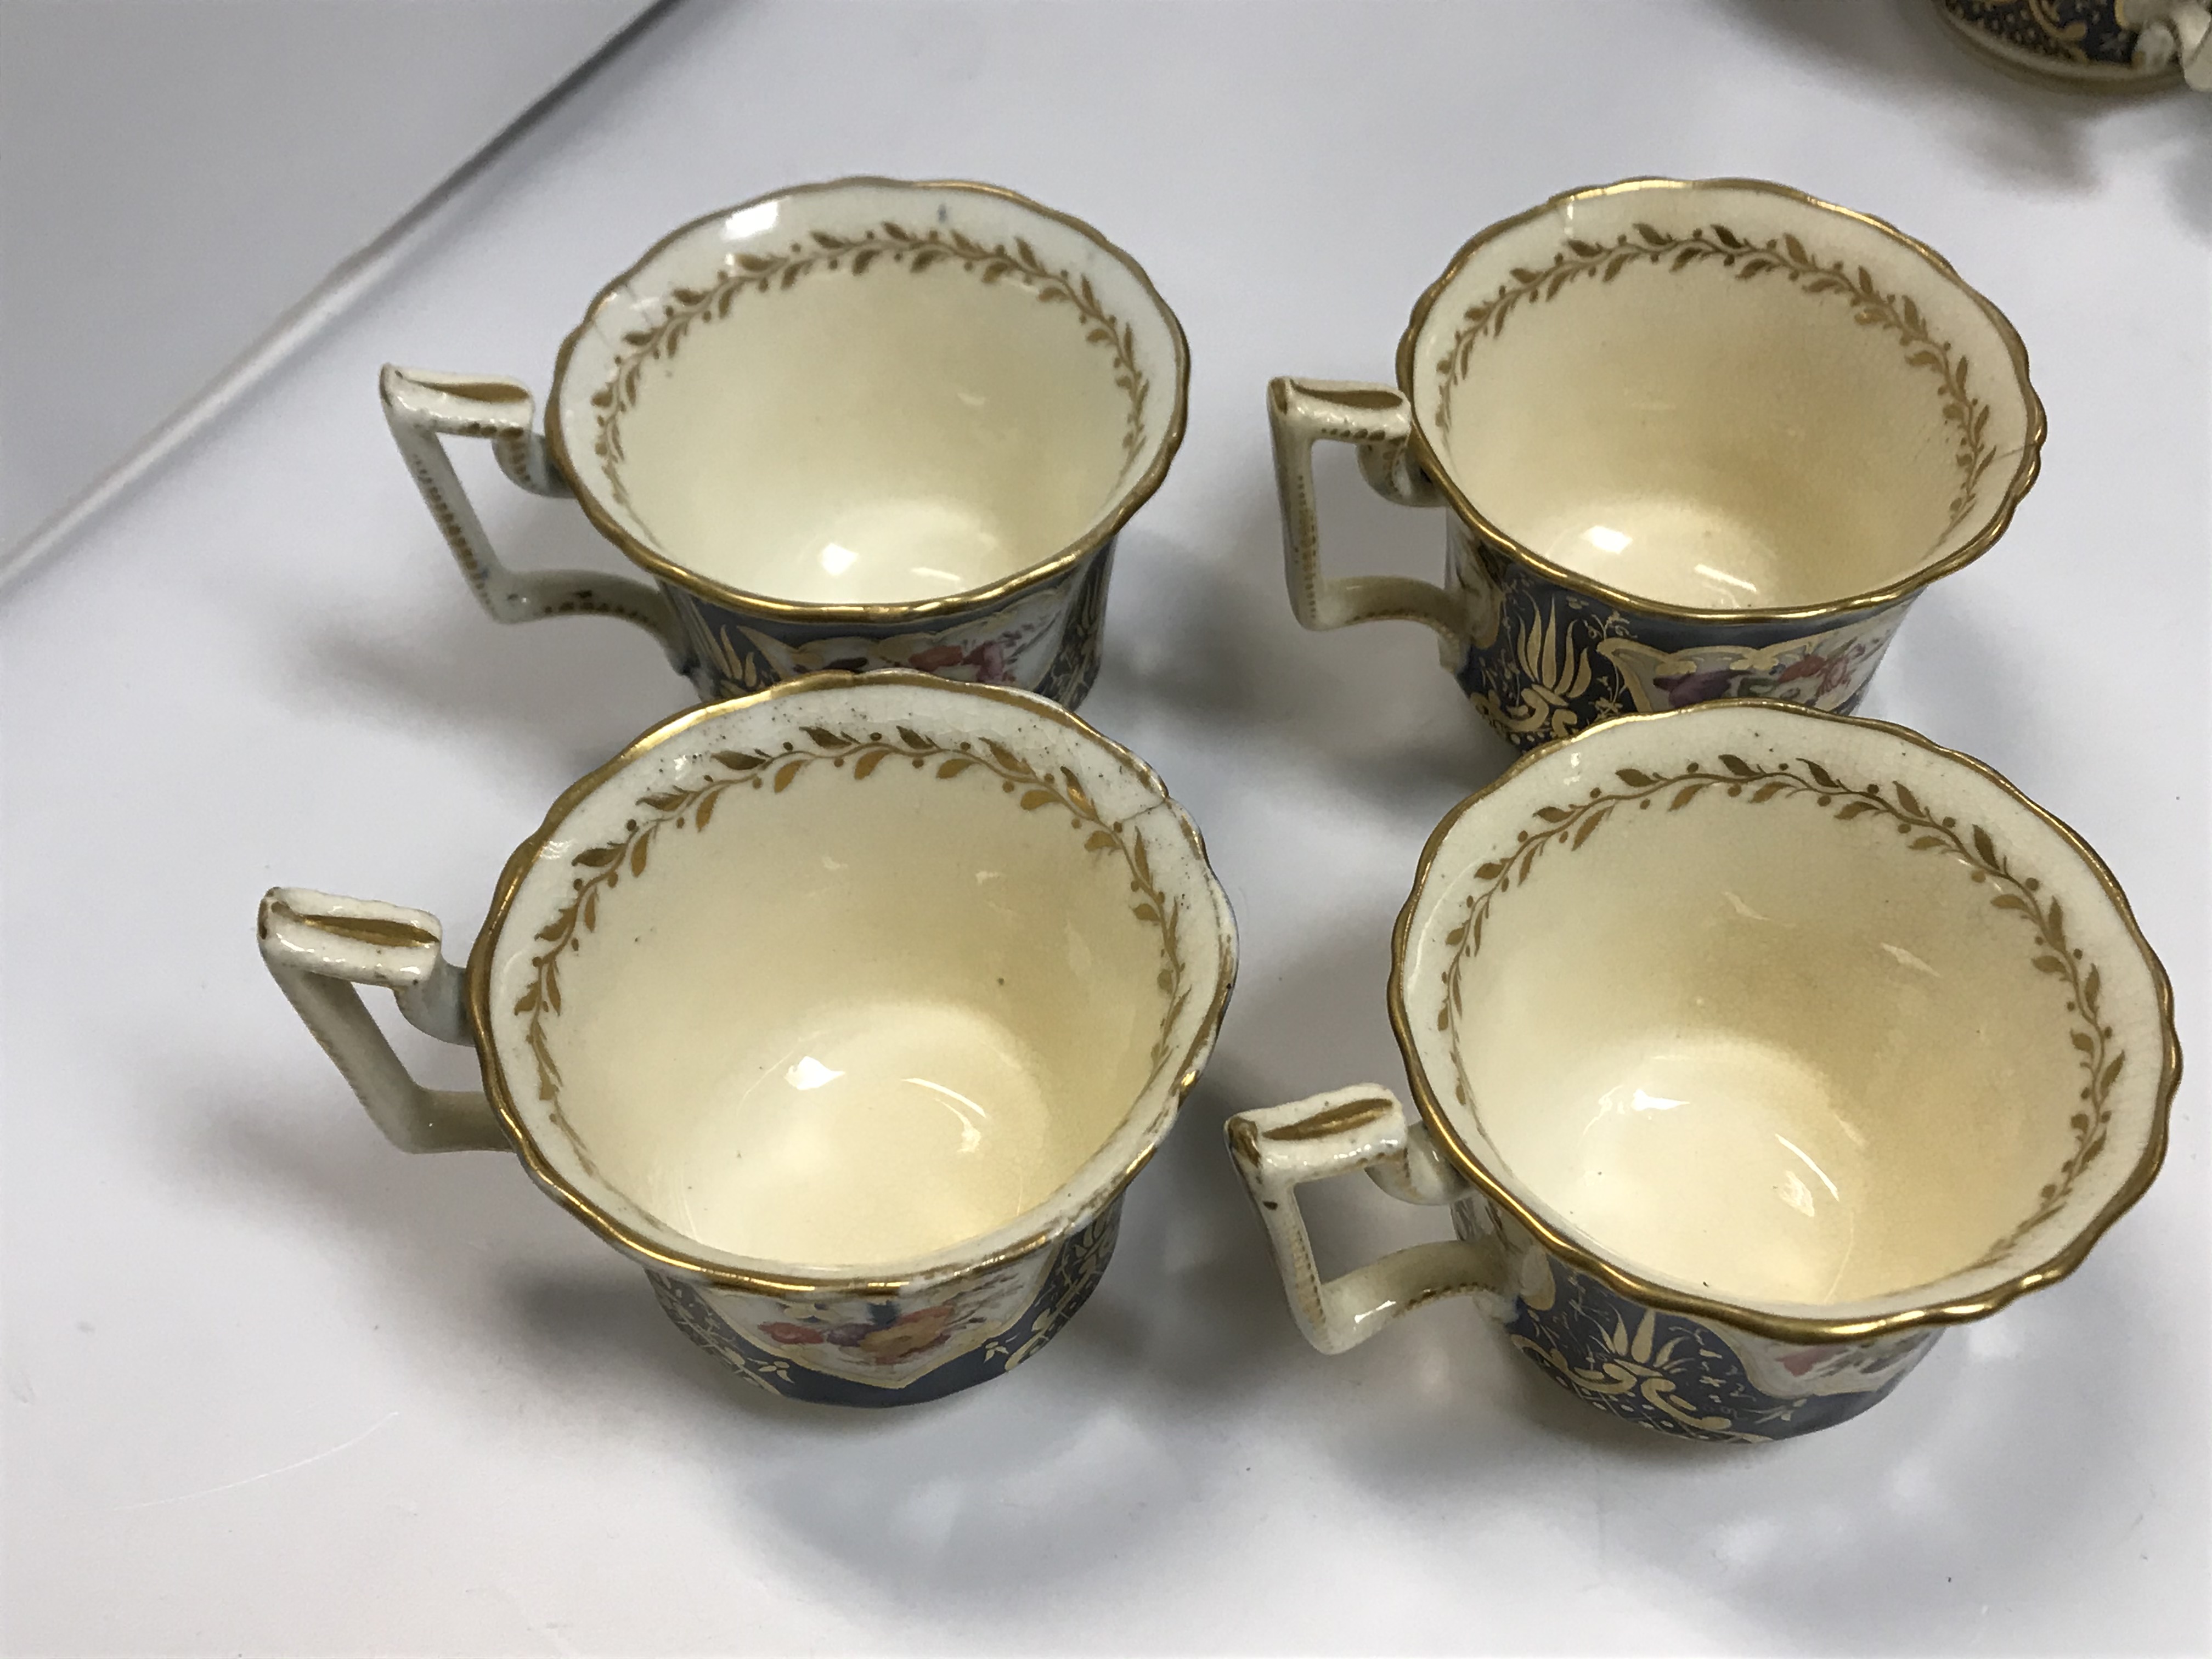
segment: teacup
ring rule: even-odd
[[[1935,0],[1938,9],[1965,39],[2009,67],[2085,87],[2105,88],[2158,88],[2182,79],[2197,90],[2212,88],[2212,11],[2200,0]]]
[[[956,679],[1017,685],[1075,707],[1096,676],[1115,535],[1163,480],[1183,431],[1188,356],[1178,322],[1136,263],[1082,222],[988,185],[856,178],[784,191],[683,226],[601,291],[559,351],[542,440],[527,388],[507,380],[386,368],[380,383],[387,420],[414,478],[478,600],[502,623],[582,612],[617,616],[647,629],[705,698],[733,696],[812,671],[915,668]],[[578,572],[516,573],[496,556],[441,447],[441,434],[486,437],[508,477],[540,495],[574,495],[594,525],[657,584]]]
[[[1438,634],[1443,662],[1496,730],[1530,748],[1620,714],[1660,712],[1717,697],[1764,696],[1838,710],[1855,706],[1917,593],[1992,546],[2034,478],[2045,424],[2020,340],[2004,318],[1931,251],[1881,222],[1759,181],[1639,179],[1565,194],[1476,235],[1417,303],[1399,348],[1397,387],[1276,379],[1268,391],[1291,601],[1300,623],[1317,630],[1385,617],[1421,621]],[[1322,577],[1310,454],[1323,438],[1355,444],[1367,483],[1393,501],[1449,507],[1445,586],[1404,577]]]
[[[1948,1325],[1981,1318],[2070,1271],[2157,1171],[2180,1063],[2167,981],[2107,870],[2081,840],[1986,768],[1901,728],[1760,699],[1609,722],[1531,756],[1450,812],[1431,837],[1395,931],[1389,1006],[1421,1121],[1375,1084],[1231,1117],[1227,1139],[1267,1233],[1298,1325],[1317,1349],[1340,1352],[1428,1300],[1468,1293],[1552,1380],[1611,1414],[1700,1441],[1784,1439],[1845,1420],[1884,1398]],[[1450,1206],[1457,1241],[1413,1246],[1328,1281],[1319,1279],[1295,1196],[1301,1183],[1359,1169],[1401,1200]]]
[[[799,1400],[878,1407],[933,1399],[1003,1372],[1037,1351],[1083,1304],[1109,1262],[1125,1188],[1166,1132],[1209,1053],[1235,974],[1234,924],[1195,828],[1146,765],[1058,707],[1030,694],[900,672],[815,675],[670,720],[562,793],[507,863],[465,975],[441,957],[438,921],[422,911],[280,887],[262,902],[259,943],[269,968],[384,1133],[404,1150],[511,1149],[547,1192],[643,1267],[666,1312],[697,1342],[751,1382]],[[412,1082],[352,988],[387,985],[413,1024],[478,1052],[483,1093],[429,1091]]]

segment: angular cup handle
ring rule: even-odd
[[[666,595],[648,582],[583,571],[516,572],[500,561],[443,447],[443,435],[488,438],[502,471],[516,484],[536,494],[562,498],[571,494],[536,428],[534,398],[521,383],[494,377],[468,377],[386,365],[380,373],[380,391],[388,426],[419,491],[477,600],[495,621],[515,623],[556,615],[595,614],[620,617],[652,633],[679,672],[688,673],[693,659]]]
[[[2138,31],[2131,60],[2138,70],[2154,71],[2178,65],[2186,85],[2196,90],[2212,90],[2212,10],[2203,0],[2142,0],[2134,7],[2123,9],[2124,21],[2132,9]]]
[[[261,901],[258,929],[260,950],[271,975],[386,1136],[404,1151],[507,1150],[510,1145],[503,1126],[483,1092],[428,1090],[415,1083],[354,988],[360,982],[392,988],[403,1014],[420,1030],[448,1042],[473,1047],[466,1019],[462,974],[442,956],[439,921],[425,912],[294,888],[276,888]]]
[[[1404,1109],[1390,1090],[1370,1085],[1339,1090],[1288,1104],[1235,1115],[1224,1125],[1231,1155],[1267,1231],[1295,1319],[1309,1341],[1322,1353],[1345,1352],[1411,1310],[1446,1297],[1474,1295],[1501,1322],[1509,1313],[1504,1249],[1495,1238],[1426,1243],[1399,1250],[1334,1279],[1321,1280],[1295,1193],[1301,1184],[1364,1169],[1377,1185],[1404,1202],[1446,1205],[1469,1193],[1468,1184],[1439,1157],[1424,1126],[1409,1126]]]
[[[2185,83],[2194,90],[2212,90],[2212,11],[2198,0],[2182,0],[2168,15],[2167,25],[2175,37],[2177,51]]]
[[[1374,576],[1329,579],[1321,574],[1318,525],[1311,462],[1312,447],[1323,440],[1356,444],[1362,476],[1379,495],[1410,507],[1437,505],[1443,497],[1411,455],[1412,413],[1405,398],[1393,387],[1355,383],[1322,382],[1279,377],[1269,383],[1268,406],[1284,540],[1285,578],[1294,615],[1309,629],[1327,630],[1370,620],[1403,619],[1421,622],[1437,631],[1446,666],[1457,667],[1469,631],[1461,603],[1439,586],[1410,577]]]

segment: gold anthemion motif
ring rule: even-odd
[[[1655,774],[1632,768],[1616,769],[1620,788],[1593,787],[1579,803],[1537,808],[1540,829],[1518,831],[1516,846],[1504,856],[1479,865],[1461,917],[1443,941],[1453,953],[1442,975],[1446,994],[1436,1026],[1457,1036],[1465,965],[1478,953],[1493,902],[1516,883],[1525,885],[1536,863],[1550,847],[1578,849],[1622,806],[1647,810],[1662,798],[1671,813],[1712,789],[1755,805],[1807,797],[1842,821],[1878,814],[1910,837],[1909,851],[1948,853],[1966,865],[1972,883],[1992,888],[1991,907],[2016,915],[2033,930],[2033,967],[2063,982],[2070,1039],[2082,1073],[2081,1109],[2069,1118],[2075,1146],[2057,1175],[2040,1189],[2036,1209],[1970,1267],[1992,1264],[2063,1205],[2079,1176],[2105,1146],[2111,1116],[2110,1094],[2124,1067],[2125,1054],[2112,1049],[2113,1030],[2101,1016],[2102,973],[2069,939],[2061,902],[2044,893],[2038,878],[2016,875],[1985,828],[1934,815],[1903,782],[1851,788],[1810,758],[1768,769],[1723,753],[1715,771],[1694,761],[1679,773]],[[1455,1096],[1471,1109],[1472,1090],[1455,1040]]]
[[[773,672],[763,671],[756,657],[732,644],[729,633],[712,621],[695,616],[696,623],[686,635],[698,652],[701,663],[713,673],[720,685],[737,688],[738,693],[750,693],[775,682]]]
[[[1696,1342],[1679,1334],[1655,1348],[1656,1313],[1646,1309],[1633,1334],[1619,1315],[1606,1340],[1606,1355],[1594,1368],[1577,1365],[1556,1345],[1548,1347],[1516,1333],[1510,1336],[1514,1346],[1553,1372],[1581,1395],[1595,1402],[1620,1395],[1634,1395],[1686,1428],[1756,1442],[1768,1437],[1734,1431],[1730,1419],[1724,1416],[1701,1416],[1686,1402],[1677,1389],[1680,1381],[1701,1381]]]
[[[1734,271],[1740,281],[1774,273],[1808,295],[1843,296],[1853,307],[1856,323],[1897,334],[1911,366],[1932,371],[1939,382],[1944,422],[1959,434],[1954,465],[1960,479],[1944,535],[1959,527],[1974,506],[1980,483],[1999,453],[1988,438],[1990,406],[1968,388],[1970,362],[1948,342],[1937,339],[1910,295],[1883,293],[1865,265],[1822,264],[1793,233],[1757,242],[1717,223],[1677,236],[1641,222],[1608,244],[1570,237],[1549,265],[1536,269],[1516,267],[1496,293],[1467,309],[1438,368],[1440,377],[1435,422],[1439,434],[1449,432],[1451,392],[1468,371],[1474,347],[1483,337],[1495,337],[1517,307],[1555,298],[1568,285],[1588,276],[1609,283],[1632,265],[1651,264],[1677,271],[1709,260]]]
[[[817,229],[781,253],[732,252],[714,280],[702,289],[673,288],[658,322],[626,333],[608,378],[590,399],[598,412],[594,448],[606,471],[613,498],[626,508],[632,507],[618,466],[625,458],[621,438],[621,418],[635,404],[645,368],[650,362],[672,362],[684,338],[694,325],[726,317],[738,297],[749,291],[762,294],[788,289],[810,273],[845,270],[860,277],[879,263],[919,275],[939,264],[957,264],[988,286],[1012,277],[1044,304],[1066,303],[1086,328],[1086,341],[1110,353],[1116,386],[1128,403],[1121,441],[1124,472],[1139,456],[1148,434],[1144,413],[1151,383],[1138,366],[1133,327],[1106,309],[1087,276],[1049,267],[1025,238],[987,245],[956,229],[935,228],[915,232],[887,220],[873,228],[845,236]]]
[[[545,1021],[562,1012],[559,965],[564,953],[580,951],[584,936],[594,932],[602,894],[646,875],[653,840],[671,830],[705,831],[723,796],[738,788],[781,794],[808,769],[823,763],[861,782],[886,763],[900,760],[947,781],[968,773],[995,778],[1024,812],[1054,807],[1069,813],[1071,828],[1085,831],[1085,851],[1116,853],[1128,869],[1136,919],[1160,932],[1163,964],[1156,982],[1169,1001],[1151,1051],[1146,1087],[1169,1059],[1171,1035],[1189,997],[1180,937],[1182,899],[1165,896],[1153,878],[1143,836],[1123,823],[1105,820],[1072,768],[1038,769],[1006,745],[988,738],[947,745],[903,725],[857,737],[820,725],[801,728],[810,748],[787,740],[780,751],[721,750],[710,757],[726,775],[641,796],[622,837],[577,852],[569,861],[580,869],[568,903],[535,936],[547,948],[532,958],[532,979],[514,1006],[514,1014],[529,1016],[525,1039],[536,1063],[540,1095],[558,1127],[581,1149],[561,1109],[561,1073],[550,1051]]]
[[[1468,693],[1480,711],[1500,732],[1547,740],[1568,737],[1583,720],[1574,704],[1589,691],[1595,674],[1589,646],[1603,644],[1607,623],[1566,611],[1556,604],[1545,606],[1513,640],[1513,658],[1520,672],[1517,702],[1510,708],[1486,690]],[[1610,697],[1600,700],[1593,710],[1601,720],[1619,711]]]

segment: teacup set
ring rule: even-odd
[[[2180,1063],[2166,980],[2111,874],[2084,842],[1982,764],[1905,729],[1850,715],[1916,594],[1994,545],[2036,476],[2044,419],[2012,327],[1934,252],[1881,222],[1765,182],[1640,179],[1559,196],[1469,240],[1413,310],[1391,386],[1278,379],[1268,389],[1291,607],[1309,629],[1392,617],[1427,624],[1468,697],[1523,757],[1435,829],[1395,927],[1388,1003],[1416,1111],[1374,1083],[1230,1116],[1225,1136],[1306,1338],[1334,1354],[1431,1300],[1468,1294],[1544,1373],[1607,1413],[1697,1440],[1778,1440],[1847,1419],[1885,1396],[1943,1329],[2068,1273],[2156,1173]],[[1214,1046],[1237,971],[1236,926],[1199,830],[1147,764],[1073,714],[1097,673],[1115,535],[1159,484],[1182,437],[1188,356],[1181,327],[1136,263],[1080,222],[992,186],[859,179],[786,191],[683,227],[603,290],[559,351],[543,436],[516,381],[387,368],[383,401],[401,453],[472,590],[497,620],[604,612],[645,627],[703,698],[563,792],[507,864],[464,970],[425,912],[280,887],[260,907],[264,959],[381,1129],[406,1151],[508,1150],[548,1193],[643,1269],[670,1318],[743,1377],[793,1399],[872,1407],[937,1399],[1021,1364],[1073,1317],[1109,1265],[1126,1188],[1165,1136]],[[1354,444],[1366,482],[1393,501],[1445,509],[1444,582],[1322,574],[1310,455],[1322,438]],[[496,556],[441,445],[483,436],[509,479],[580,507],[652,580],[513,571]],[[1454,1236],[1322,1279],[1296,1189],[1358,1169],[1400,1200],[1449,1206]],[[412,1024],[477,1053],[483,1091],[431,1091],[412,1081],[353,988],[386,985]]]

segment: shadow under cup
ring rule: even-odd
[[[533,1175],[604,1236],[645,1260],[664,1304],[691,1335],[750,1378],[797,1397],[871,1406],[936,1397],[1017,1364],[1066,1321],[1106,1267],[1123,1188],[1166,1130],[1211,1045],[1233,973],[1234,932],[1194,830],[1145,765],[1040,698],[908,675],[817,676],[672,722],[568,793],[511,862],[470,969],[470,1004],[495,1101]]]

